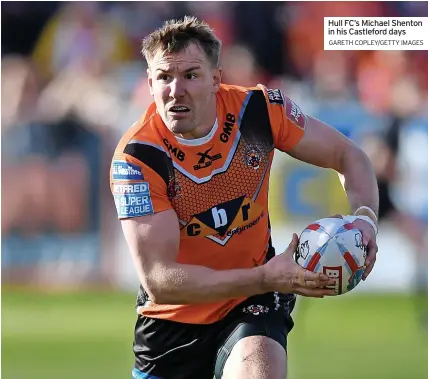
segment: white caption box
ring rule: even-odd
[[[324,17],[324,50],[428,50],[428,17]]]

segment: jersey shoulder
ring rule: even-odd
[[[235,98],[233,99],[237,99],[244,100],[246,96],[250,93],[255,90],[261,90],[260,88],[256,87],[246,87],[235,85],[221,83],[219,90],[219,95],[220,97],[226,99],[224,100]]]
[[[163,138],[162,133],[163,125],[160,117],[156,110],[156,106],[153,102],[147,110],[122,136],[115,150],[114,158],[122,155],[127,145],[133,141],[136,142],[143,142],[149,145],[159,145]]]
[[[262,94],[263,94],[264,99],[267,106],[269,108],[273,107],[275,109],[277,105],[281,105],[284,107],[286,106],[287,98],[285,97],[280,89],[271,89],[262,84],[258,84],[252,87],[245,87],[236,85],[222,84],[219,91],[219,96],[223,101],[226,104],[232,103],[236,102],[245,104],[252,94],[256,92]]]

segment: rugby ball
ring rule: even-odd
[[[340,218],[323,218],[310,224],[304,229],[299,238],[299,242],[297,250],[295,254],[295,261],[301,266],[313,272],[321,272],[334,279],[336,283],[331,288],[335,290],[336,295],[341,295],[351,291],[356,287],[361,280],[365,268],[364,265],[367,253],[367,248],[363,245],[362,238],[362,233],[350,223]]]

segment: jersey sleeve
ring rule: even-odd
[[[110,186],[119,219],[136,217],[154,214],[172,208],[172,205],[167,194],[167,185],[160,175],[147,165],[133,157],[123,153],[116,153],[113,158],[110,170]]]
[[[302,111],[298,105],[294,103],[291,99],[285,96],[280,89],[269,89],[264,86],[259,84],[257,87],[262,89],[264,93],[268,109],[274,143],[274,147],[282,151],[287,151],[293,148],[300,141],[304,134],[307,121],[307,117]]]

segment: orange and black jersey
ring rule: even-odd
[[[299,107],[277,89],[267,89],[263,86],[248,88],[222,84],[217,95],[217,121],[208,136],[194,140],[185,140],[177,137],[165,126],[153,103],[142,118],[125,133],[115,152],[111,168],[111,187],[119,218],[140,217],[174,208],[179,220],[181,230],[178,257],[178,262],[209,267],[218,270],[255,267],[265,262],[268,252],[272,253],[268,215],[268,189],[269,175],[275,148],[285,152],[294,147],[304,134],[306,118]],[[142,289],[139,297],[138,312],[146,316],[196,324],[211,323],[224,317],[230,310],[245,299],[233,299],[207,304],[183,305],[160,305],[152,303]]]

